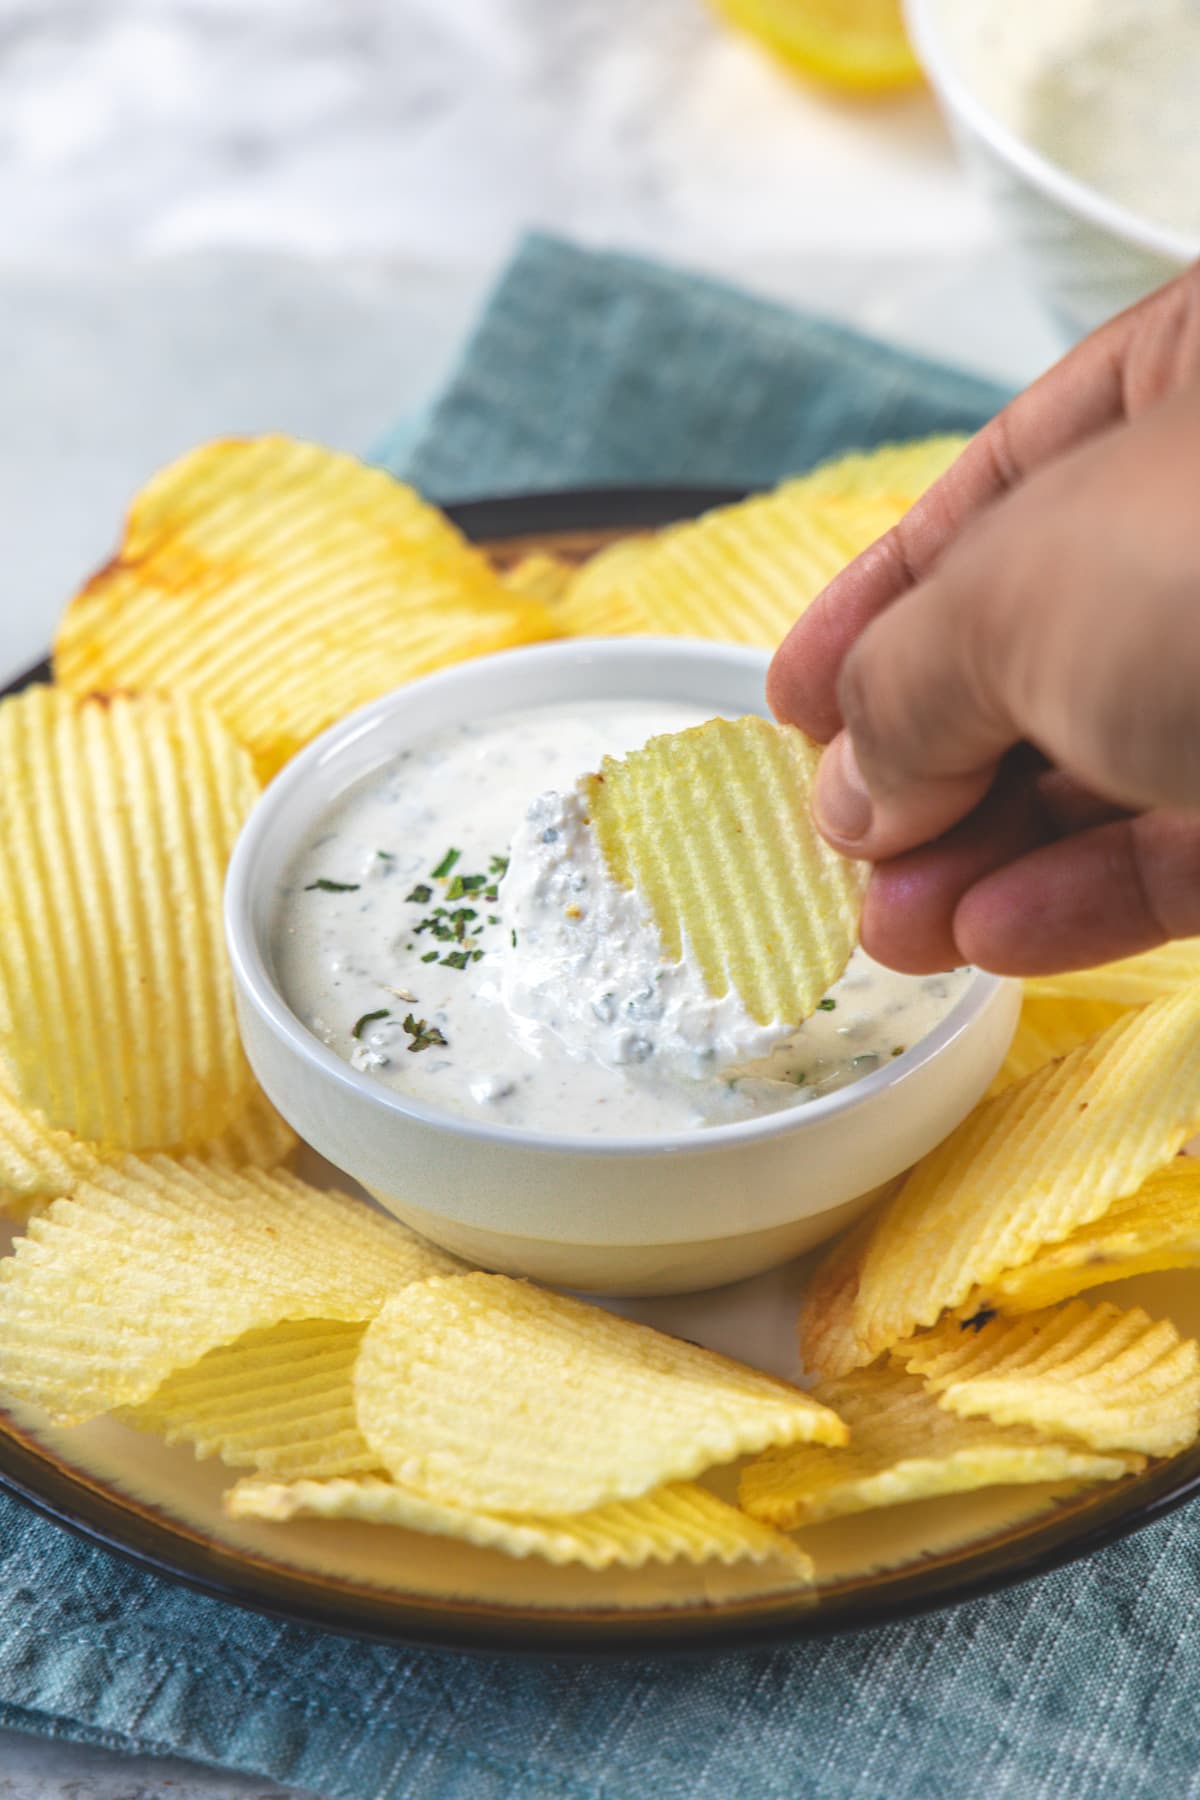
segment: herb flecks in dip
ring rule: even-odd
[[[714,1000],[689,962],[671,963],[639,898],[611,881],[592,839],[575,785],[581,773],[661,732],[685,729],[710,715],[699,707],[634,701],[544,708],[444,730],[363,780],[326,814],[292,862],[279,898],[274,949],[281,986],[302,1022],[346,1060],[416,1100],[448,1113],[528,1130],[603,1136],[660,1134],[748,1118],[806,1102],[866,1075],[917,1042],[942,1018],[962,991],[967,972],[913,979],[879,968],[860,949],[816,1013],[798,1029],[764,1028],[749,1018],[735,994]]]

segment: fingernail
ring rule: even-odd
[[[814,797],[814,811],[819,826],[827,835],[847,843],[856,842],[865,836],[872,822],[872,802],[858,764],[849,735],[844,730],[835,738],[820,763]]]

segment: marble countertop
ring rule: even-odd
[[[7,350],[0,430],[0,555],[7,577],[0,617],[0,677],[40,656],[65,596],[112,545],[126,498],[159,463],[206,435],[276,427],[358,449],[432,393],[496,267],[522,226],[539,225],[672,257],[1018,382],[1037,372],[1060,348],[960,170],[925,95],[862,110],[801,88],[694,0],[254,0],[0,0],[0,338]],[[277,1785],[0,1733],[0,1800],[283,1800]]]

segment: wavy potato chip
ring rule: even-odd
[[[848,497],[810,492],[803,479],[775,491],[709,513],[698,519],[667,528],[650,541],[642,558],[630,567],[624,595],[632,614],[645,620],[644,629],[654,634],[704,638],[774,648],[809,603],[850,560],[891,527],[907,508],[893,497]]]
[[[680,1561],[696,1564],[780,1561],[800,1580],[812,1579],[812,1560],[790,1540],[741,1513],[701,1487],[688,1483],[669,1484],[631,1501],[609,1503],[581,1512],[556,1516],[504,1516],[428,1499],[385,1479],[363,1476],[350,1480],[274,1482],[260,1478],[243,1478],[226,1497],[226,1510],[234,1517],[284,1522],[299,1517],[332,1518],[395,1526],[452,1538],[517,1557],[537,1556],[557,1565],[577,1563],[597,1571],[618,1566],[631,1569]]]
[[[805,1373],[825,1380],[847,1374],[864,1362],[863,1348],[854,1327],[854,1311],[863,1257],[874,1228],[876,1213],[870,1213],[835,1241],[809,1276],[802,1298],[797,1331],[800,1362]]]
[[[944,434],[879,446],[872,450],[841,455],[823,463],[808,474],[786,484],[784,491],[804,490],[808,494],[827,495],[844,499],[861,498],[892,500],[905,511],[955,462],[969,440],[962,434]]]
[[[185,700],[120,695],[82,700],[36,685],[0,704],[0,1050],[23,1105],[81,1137],[132,1149],[196,1143],[225,1129],[252,1094],[253,1082],[239,1039],[222,927],[221,894],[228,853],[258,790],[249,759],[212,712]]]
[[[757,1022],[801,1022],[845,969],[855,943],[868,870],[837,855],[820,837],[811,817],[810,795],[821,750],[799,731],[751,715],[736,721],[714,720],[691,730],[659,736],[622,759],[605,758],[601,771],[580,782],[597,840],[615,880],[643,896],[671,960],[694,959],[711,994],[720,998],[733,987]]]
[[[41,1408],[61,1423],[73,1423],[148,1400],[168,1376],[247,1332],[295,1319],[365,1321],[405,1284],[463,1266],[361,1201],[333,1191],[314,1189],[290,1174],[157,1156],[103,1165],[73,1183],[73,1198],[55,1201],[0,1264],[0,1382],[9,1397]]]
[[[351,457],[277,435],[203,445],[156,475],[134,500],[119,550],[69,604],[55,644],[55,679],[76,692],[115,687],[185,691],[211,704],[268,776],[322,729],[365,702],[443,665],[557,634],[544,606],[510,589],[445,516],[404,485]]]
[[[1117,1479],[1129,1470],[1126,1458],[1049,1442],[1034,1432],[960,1418],[940,1407],[919,1379],[885,1363],[824,1384],[815,1393],[850,1426],[850,1445],[840,1449],[801,1445],[765,1454],[741,1471],[738,1504],[752,1516],[785,1530],[867,1510],[991,1486],[1067,1480],[1086,1482]]]
[[[249,1332],[168,1376],[142,1405],[124,1410],[124,1418],[140,1429],[161,1435],[168,1444],[188,1443],[200,1459],[216,1456],[232,1467],[251,1467],[278,1480],[315,1479],[384,1471],[358,1431],[351,1380],[366,1324],[308,1317]]]
[[[988,1092],[995,1094],[1054,1060],[1058,1059],[1105,1030],[1129,1009],[1109,1001],[1027,992],[1024,997],[1016,1031],[1004,1062]]]
[[[1182,1337],[1170,1321],[1153,1321],[1139,1308],[1124,1311],[1105,1301],[1093,1306],[1079,1299],[1061,1308],[1016,1318],[963,1322],[948,1320],[892,1353],[909,1371],[920,1375],[944,1407],[964,1417],[987,1417],[1000,1424],[1028,1426],[1052,1436],[1066,1435],[1102,1450],[1128,1450],[1158,1456],[1171,1455],[1193,1443],[1200,1432],[1200,1344]]]
[[[355,1374],[358,1421],[363,1435],[396,1481],[429,1497],[490,1512],[551,1514],[580,1512],[611,1501],[634,1499],[665,1483],[688,1479],[709,1466],[776,1443],[843,1440],[846,1432],[835,1415],[787,1383],[591,1306],[501,1276],[476,1273],[414,1285],[384,1308],[366,1333]]]
[[[1032,1260],[1042,1246],[1059,1242],[1138,1188],[1154,1169],[1169,1161],[1200,1125],[1200,992],[1200,986],[1121,1017],[1104,1034],[984,1102],[944,1141],[915,1166],[894,1200],[881,1213],[863,1255],[852,1323],[866,1361],[966,1301],[976,1288],[986,1290],[995,1278]]]
[[[608,636],[642,634],[652,631],[652,623],[630,597],[630,584],[634,570],[640,567],[655,540],[636,534],[619,540],[595,553],[573,575],[553,608],[554,625],[567,636]]]
[[[560,599],[576,574],[574,565],[565,559],[544,551],[532,551],[501,572],[501,578],[505,587],[515,593],[548,605]]]
[[[1132,1194],[1116,1201],[1096,1220],[1082,1226],[1061,1242],[1042,1247],[1030,1262],[999,1275],[965,1304],[964,1312],[987,1308],[1010,1314],[1042,1309],[1096,1285],[1163,1270],[1200,1267],[1200,1158],[1179,1156],[1153,1174]]]
[[[92,1170],[100,1163],[118,1161],[123,1153],[51,1126],[39,1110],[25,1106],[15,1095],[8,1072],[0,1065],[0,1212],[24,1212],[29,1204],[70,1195],[75,1178]],[[200,1146],[196,1153],[205,1159],[224,1162],[236,1168],[246,1165],[274,1168],[290,1154],[297,1142],[296,1136],[256,1085],[242,1110],[224,1132]],[[182,1147],[168,1147],[181,1155]]]
[[[1143,953],[1093,968],[1052,976],[1032,978],[1025,983],[1026,991],[1033,995],[1107,1002],[1124,1006],[1135,1006],[1167,996],[1200,982],[1200,936],[1176,941]]]

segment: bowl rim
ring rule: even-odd
[[[1200,258],[1200,237],[1158,225],[1104,195],[1102,191],[1072,175],[1027,142],[985,105],[953,62],[940,31],[940,7],[944,0],[902,0],[905,22],[916,56],[935,90],[981,140],[1043,194],[1090,223],[1144,251],[1185,266]]]
[[[726,1150],[803,1131],[833,1116],[853,1113],[922,1070],[974,1025],[1008,984],[1007,979],[975,968],[962,994],[938,1024],[904,1053],[847,1086],[809,1102],[752,1118],[668,1133],[603,1137],[531,1130],[463,1118],[416,1100],[358,1071],[310,1031],[291,1008],[275,978],[254,921],[257,863],[264,838],[275,827],[278,812],[304,790],[311,772],[337,758],[359,738],[403,710],[414,694],[437,693],[503,670],[515,676],[535,665],[603,658],[617,668],[669,655],[701,670],[766,671],[770,653],[755,648],[696,640],[641,637],[554,640],[467,660],[379,696],[329,727],[286,764],[265,789],[241,829],[229,864],[224,891],[225,935],[239,993],[280,1043],[323,1080],[350,1093],[384,1117],[501,1150],[614,1159]],[[484,709],[487,717],[510,709],[501,701]],[[333,803],[329,799],[306,822]]]

